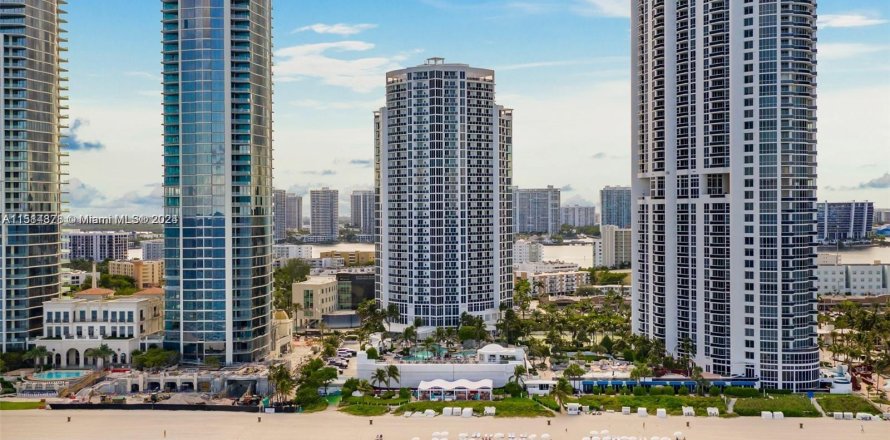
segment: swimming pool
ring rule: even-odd
[[[40,380],[69,380],[78,378],[86,375],[89,371],[81,370],[51,370],[38,373],[33,376],[33,379]]]

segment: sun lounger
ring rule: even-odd
[[[658,418],[666,418],[667,416],[666,409],[662,408],[658,408],[656,411],[656,414]]]
[[[402,415],[407,418],[412,416],[413,413],[411,411],[407,411]]]
[[[623,406],[622,409],[622,414],[625,415],[629,415],[630,413],[630,407],[626,406]]]
[[[494,407],[484,407],[484,415],[487,416],[494,416],[496,413],[496,408]]]
[[[442,415],[445,416],[451,416],[452,414],[452,407],[445,407],[443,408],[442,409]]]
[[[683,406],[682,408],[682,412],[683,416],[689,417],[693,417],[695,416],[695,412],[693,407]]]
[[[783,412],[779,411],[775,412],[773,412],[773,419],[784,419],[784,415]]]
[[[853,420],[854,418],[854,416],[852,412],[844,412],[844,420]]]
[[[648,415],[647,409],[642,407],[641,407],[637,409],[637,413],[639,417],[647,417]]]
[[[832,415],[835,420],[843,420],[843,412],[834,412]]]
[[[871,421],[872,419],[872,415],[868,413],[859,412],[861,413],[856,413],[856,419],[864,421]]]
[[[719,417],[719,410],[715,407],[707,407],[707,413],[708,417]]]
[[[437,415],[436,411],[432,410],[433,409],[429,409],[425,411],[424,414],[427,417],[434,417]]]
[[[772,419],[773,417],[773,413],[769,411],[761,411],[761,418],[764,419]]]

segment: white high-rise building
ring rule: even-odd
[[[601,225],[601,239],[600,243],[601,251],[601,265],[608,268],[625,266],[631,262],[632,254],[632,232],[630,228],[622,228],[612,225]]]
[[[594,206],[583,206],[573,205],[571,206],[562,206],[560,209],[560,221],[561,225],[569,225],[575,227],[579,227],[592,226],[596,224],[596,210]]]
[[[386,76],[386,105],[375,114],[375,180],[379,197],[377,251],[377,300],[384,309],[393,304],[398,307],[403,325],[413,323],[416,317],[429,326],[457,326],[463,313],[480,316],[488,322],[497,321],[500,304],[512,305],[513,271],[512,259],[513,241],[511,204],[512,146],[512,111],[495,103],[495,71],[446,62],[440,58],[431,58],[424,65],[388,72]]]
[[[284,241],[287,237],[287,194],[285,190],[277,189],[273,189],[273,237],[275,242]]]
[[[535,233],[552,235],[558,233],[561,227],[560,196],[560,189],[551,186],[544,188],[513,188],[513,216],[514,232],[519,233]]]
[[[526,263],[541,262],[543,259],[543,246],[541,243],[524,240],[516,240],[514,244],[513,255],[513,261],[514,265]]]
[[[64,235],[63,246],[70,260],[89,260],[100,262],[107,259],[114,260],[127,260],[128,244],[130,233],[121,231],[89,231],[67,230],[62,233]]]
[[[310,233],[313,236],[325,238],[336,239],[339,233],[338,225],[339,207],[339,194],[338,190],[332,190],[325,187],[323,188],[310,191],[311,216]]]
[[[607,186],[600,190],[601,200],[601,211],[602,215],[601,224],[606,225],[614,225],[623,228],[629,228],[631,225],[631,188],[624,186]]]
[[[353,227],[358,227],[362,234],[374,234],[375,220],[374,221],[375,205],[375,191],[353,191],[351,194],[351,222]]]
[[[592,240],[592,255],[593,267],[595,268],[604,266],[604,257],[603,242],[602,238],[596,238]]]
[[[663,340],[668,353],[688,351],[693,361],[707,372],[760,378],[762,387],[801,390],[817,388],[819,376],[816,325],[815,257],[816,211],[816,1],[801,0],[740,1],[706,0],[691,2],[636,0],[632,2],[632,67],[633,329],[636,333]]]
[[[302,218],[303,214],[302,205],[302,197],[291,193],[286,193],[286,217],[285,221],[287,230],[299,230],[302,226]]]
[[[142,251],[142,259],[148,261],[164,260],[164,239],[155,239],[153,240],[145,240],[140,243]]]

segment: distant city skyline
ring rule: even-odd
[[[578,0],[513,2],[505,1],[422,0],[403,3],[397,16],[370,3],[358,2],[331,9],[326,3],[273,1],[275,50],[275,186],[304,197],[304,209],[308,210],[308,189],[326,186],[340,190],[340,216],[348,216],[350,192],[373,188],[371,112],[382,105],[384,71],[416,65],[432,55],[498,70],[498,101],[511,102],[518,127],[514,147],[515,185],[522,187],[560,187],[563,204],[599,205],[599,190],[606,185],[630,185],[630,76],[629,1]],[[161,212],[161,72],[157,60],[160,32],[156,19],[158,1],[129,2],[125,11],[98,0],[82,0],[68,7],[70,91],[70,209],[73,214],[140,214]],[[878,207],[890,207],[890,164],[875,157],[890,144],[890,132],[883,127],[890,116],[890,45],[890,2],[823,0],[819,2],[819,164],[818,200],[871,200]]]

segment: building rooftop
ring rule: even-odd
[[[134,293],[135,296],[148,295],[163,295],[164,293],[164,289],[160,287],[150,287],[145,289],[144,289]]]
[[[115,291],[111,289],[109,289],[98,287],[94,287],[79,292],[75,292],[73,296],[78,297],[82,296],[86,297],[105,296],[109,296],[114,295]]]

